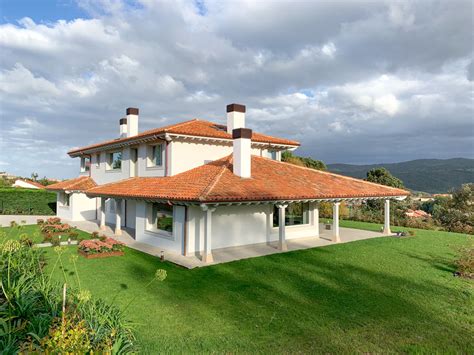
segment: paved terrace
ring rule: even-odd
[[[65,220],[63,221],[89,233],[96,231],[101,235],[105,235],[125,243],[129,247],[159,257],[163,251],[166,260],[187,268],[201,267],[243,259],[279,253],[283,253],[277,247],[277,242],[269,244],[264,243],[238,247],[232,247],[212,250],[214,262],[207,264],[201,261],[199,257],[195,256],[184,256],[147,244],[135,241],[132,236],[133,231],[123,228],[121,236],[115,236],[113,226],[107,226],[105,231],[100,230],[98,222],[88,221],[73,222]],[[332,231],[325,229],[323,224],[320,224],[320,237],[315,237],[301,238],[294,240],[287,240],[288,251],[299,250],[337,244],[331,241]],[[380,232],[376,232],[340,227],[340,235],[341,243],[345,243],[360,240],[385,236]],[[27,224],[35,224],[38,218],[47,218],[52,216],[0,216],[0,225],[4,226],[8,226],[10,221],[14,220],[18,223],[25,220]]]

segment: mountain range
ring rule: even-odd
[[[453,158],[451,159],[421,159],[397,163],[385,163],[365,165],[339,164],[328,164],[327,166],[329,171],[340,174],[360,178],[366,178],[367,171],[373,168],[379,167],[383,167],[389,170],[393,175],[402,180],[405,186],[410,190],[431,193],[447,193],[452,189],[460,186],[465,183],[474,183],[474,159],[462,158]]]

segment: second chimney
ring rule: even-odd
[[[245,117],[246,107],[243,105],[234,103],[227,105],[227,133],[232,134],[234,129],[245,128]]]
[[[120,138],[128,137],[127,136],[127,118],[121,118],[119,122],[120,122]]]
[[[137,108],[128,108],[126,109],[127,129],[127,137],[137,136],[138,132],[138,121],[139,109]]]
[[[251,178],[251,144],[252,130],[244,128],[233,129],[232,135],[233,139],[233,172],[234,174],[243,178]]]

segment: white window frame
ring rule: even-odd
[[[123,151],[119,150],[118,151],[114,151],[106,153],[106,163],[107,171],[121,171],[123,163]],[[120,161],[121,161],[120,168],[113,168],[113,155],[117,153],[118,155],[120,152],[121,156]]]
[[[88,172],[90,171],[91,163],[91,158],[89,157],[81,157],[81,161],[80,168],[81,173]],[[87,163],[88,160],[88,165]]]
[[[166,148],[165,143],[157,143],[159,144],[148,145],[147,148],[147,168],[163,168],[165,164],[166,155],[165,157]],[[154,161],[154,150],[159,146],[161,146],[161,164],[159,165],[155,164]]]
[[[299,202],[304,205],[305,203],[308,207],[307,212],[303,211],[303,220],[305,219],[304,215],[306,212],[306,223],[297,224],[289,225],[284,224],[286,228],[294,228],[310,226],[311,224],[311,204],[308,202]],[[278,208],[274,208],[272,213],[272,222],[274,219],[275,211],[276,210],[277,212],[276,216],[278,216]],[[288,207],[286,208],[285,215],[285,221],[288,216]],[[278,221],[276,225],[272,224],[273,229],[278,229]]]
[[[71,198],[71,194],[67,194],[67,193],[63,191],[64,192],[60,192],[60,197],[61,207],[64,208],[69,208],[70,206]]]
[[[100,159],[101,155],[102,154],[98,153],[96,154],[95,155],[95,164],[96,168],[99,168],[100,166]]]
[[[171,212],[172,224],[172,230],[171,232],[159,229],[158,229],[156,225],[157,221],[153,217],[153,206],[155,203],[146,203],[146,217],[145,228],[146,232],[151,233],[154,235],[172,240],[174,240],[174,235],[173,235],[175,215],[173,206],[171,206],[172,210]],[[156,203],[159,205],[163,205],[163,203]]]

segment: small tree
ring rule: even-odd
[[[32,173],[31,174],[31,179],[34,181],[36,181],[39,175],[37,174],[39,173],[34,172]]]

